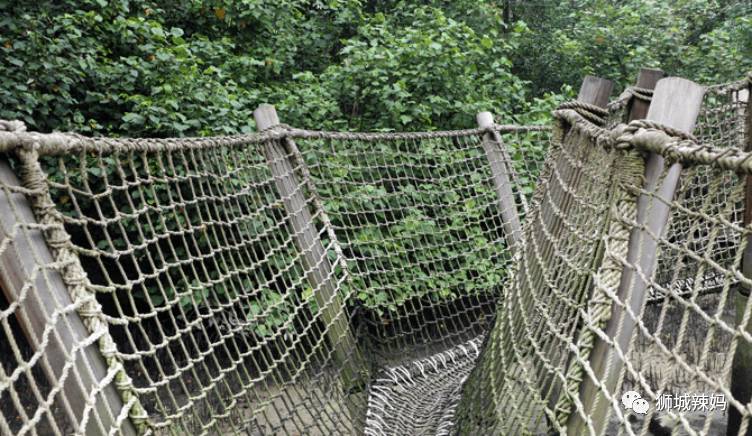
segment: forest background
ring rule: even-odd
[[[572,95],[584,75],[593,74],[613,79],[621,88],[632,83],[639,67],[654,67],[704,83],[736,80],[752,69],[752,3],[744,1],[668,0],[487,1],[483,0],[432,1],[318,0],[193,0],[189,1],[105,0],[19,2],[0,0],[0,119],[22,119],[32,131],[72,130],[89,135],[134,136],[199,136],[254,131],[252,111],[259,103],[274,103],[283,122],[303,128],[346,130],[430,130],[474,127],[474,113],[490,109],[500,122],[547,123],[551,109]]]

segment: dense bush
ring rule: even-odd
[[[306,127],[377,129],[418,129],[471,126],[473,112],[491,108],[500,113],[524,110],[526,84],[510,73],[518,36],[525,26],[502,35],[504,25],[494,13],[478,21],[480,30],[435,6],[369,5],[354,1],[295,1],[155,2],[140,0],[113,2],[96,1],[38,2],[21,6],[2,0],[0,6],[6,12],[0,22],[0,78],[0,118],[24,120],[32,130],[75,130],[92,134],[170,136],[219,134],[248,131],[253,127],[251,110],[264,101],[275,103],[284,121]]]
[[[527,23],[530,30],[520,40],[520,56],[515,58],[514,73],[530,82],[536,93],[555,90],[563,84],[576,84],[584,74],[593,74],[609,78],[622,85],[631,84],[639,67],[658,67],[672,75],[679,75],[702,83],[721,82],[739,79],[752,68],[752,3],[736,0],[682,0],[660,1],[629,0],[617,2],[609,0],[579,0],[575,2],[536,1],[518,2],[516,18]]]

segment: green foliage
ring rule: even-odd
[[[630,0],[616,2],[609,0],[580,0],[574,2],[540,1],[520,2],[516,9],[516,18],[524,22],[529,29],[520,40],[520,51],[526,54],[516,59],[515,71],[519,76],[530,81],[536,93],[555,90],[564,84],[577,84],[586,73],[609,78],[624,86],[631,85],[640,67],[658,67],[672,75],[679,75],[702,83],[737,80],[752,68],[752,27],[750,23],[752,3],[735,0],[682,0],[660,1]]]
[[[346,257],[353,260],[349,266],[352,280],[344,290],[356,296],[359,303],[379,314],[398,311],[410,300],[422,298],[436,302],[471,295],[493,295],[504,277],[508,258],[499,221],[496,197],[484,151],[477,145],[447,140],[391,142],[336,142],[329,144],[318,141],[299,141],[329,216],[338,233]],[[518,171],[532,183],[534,176],[521,167]],[[516,142],[521,148],[529,144],[523,140]]]
[[[508,56],[514,50],[516,43],[515,33],[510,33],[503,39],[495,29],[486,34],[479,34],[466,24],[447,17],[440,9],[427,7],[412,7],[402,6],[391,17],[378,13],[360,27],[356,36],[348,40],[340,52],[342,59],[341,63],[326,70],[321,76],[326,82],[338,84],[338,100],[348,118],[348,126],[358,129],[394,129],[407,130],[472,125],[476,112],[492,107],[500,114],[508,114],[520,107],[525,98],[524,84],[510,72],[512,63]],[[407,14],[411,21],[409,26],[400,27],[398,23]]]
[[[511,55],[517,44],[514,32],[501,37],[502,24],[494,14],[475,13],[476,28],[444,13],[439,6],[410,6],[399,2],[389,10],[368,12],[370,6],[354,1],[266,1],[260,0],[161,2],[126,0],[111,4],[96,0],[36,3],[15,8],[9,0],[0,0],[0,8],[9,11],[0,21],[0,78],[0,118],[24,120],[34,131],[71,130],[92,134],[143,136],[181,136],[239,133],[253,129],[251,110],[264,101],[274,102],[285,122],[302,126],[353,129],[426,129],[468,126],[476,110],[493,108],[499,114],[518,110],[525,97],[524,83],[511,74]],[[469,3],[475,12],[484,10]]]

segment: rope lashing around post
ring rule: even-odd
[[[625,91],[635,98],[638,99],[649,102],[651,101],[654,91],[653,89],[643,88],[635,86],[632,86],[625,89]]]
[[[716,166],[721,169],[752,174],[752,152],[747,152],[735,147],[720,148],[712,145],[703,144],[694,136],[661,124],[644,120],[635,120],[629,123],[618,126],[612,130],[601,128],[583,115],[581,111],[565,108],[552,112],[555,117],[568,123],[572,129],[586,133],[594,138],[598,144],[608,148],[628,149],[633,148],[643,152],[655,152],[671,162],[681,162],[688,166],[699,164]]]
[[[653,93],[653,89],[644,88],[636,86],[629,86],[620,94],[618,98],[608,103],[607,108],[611,113],[624,109],[633,98],[644,101],[649,103],[652,99]]]
[[[560,104],[557,110],[564,110],[568,109],[573,110],[581,116],[589,121],[598,125],[605,125],[605,119],[608,115],[608,110],[595,105],[576,101],[571,101]]]

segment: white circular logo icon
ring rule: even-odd
[[[622,396],[622,402],[625,408],[628,409],[632,409],[634,401],[641,398],[640,394],[634,391],[626,391]]]
[[[641,398],[638,398],[633,401],[632,406],[633,411],[638,414],[646,414],[649,408],[649,404],[646,400]]]

